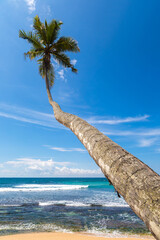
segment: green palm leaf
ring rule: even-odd
[[[48,79],[50,89],[52,87],[54,83],[55,75],[53,64],[51,62],[47,65],[47,69],[46,66],[44,59],[42,59],[44,58],[40,59],[37,61],[39,64],[39,72],[43,79],[44,77],[45,79],[46,74]]]
[[[19,30],[19,37],[25,39],[31,44],[32,44],[34,48],[38,49],[39,48],[43,48],[43,46],[40,41],[37,35],[31,32],[26,33],[24,30]]]
[[[32,60],[35,58],[39,57],[43,55],[43,49],[39,50],[31,49],[31,50],[25,53],[24,54],[25,57],[29,57],[31,61]]]
[[[48,24],[47,33],[47,37],[49,44],[53,44],[53,43],[58,37],[60,29],[60,27],[62,24],[62,22],[60,21],[53,20]]]
[[[49,85],[50,88],[54,85],[55,75],[53,64],[51,62],[48,73]]]
[[[38,16],[38,15],[34,17],[33,22],[33,28],[35,33],[39,38],[42,43],[46,46],[47,42],[46,30],[45,25],[41,22],[39,17]]]
[[[66,54],[62,53],[61,53],[54,51],[53,54],[54,59],[59,63],[57,64],[59,64],[66,68],[70,68],[71,66],[70,59]]]
[[[54,49],[55,47],[56,51],[66,51],[79,52],[80,50],[78,46],[77,40],[76,42],[73,38],[69,37],[61,37],[53,46]]]
[[[73,72],[77,73],[77,69],[73,67],[75,66],[72,64],[71,65],[71,61],[70,59],[66,54],[57,52],[53,52],[53,56],[54,58],[58,63],[59,64],[66,68],[71,68],[72,72]]]

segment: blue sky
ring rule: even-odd
[[[0,66],[0,177],[69,177],[73,176],[102,177],[102,173],[74,134],[57,122],[54,118],[52,109],[48,102],[44,80],[39,76],[36,62],[25,61],[23,54],[29,49],[28,43],[18,37],[18,29],[31,30],[33,17],[38,14],[43,22],[45,18],[49,21],[54,18],[63,21],[60,35],[71,36],[77,40],[81,51],[77,54],[69,54],[78,71],[78,75],[58,66],[54,63],[56,71],[56,80],[52,91],[53,99],[59,103],[63,110],[77,115],[85,119],[107,135],[113,140],[147,164],[160,174],[160,113],[159,108],[160,102],[159,98],[160,80],[160,35],[159,28],[160,22],[159,11],[160,1],[134,0],[87,0],[0,0],[0,7],[1,11],[0,18],[0,26],[1,32],[0,43],[1,47]]]

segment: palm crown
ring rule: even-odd
[[[49,24],[45,19],[45,23],[41,22],[39,17],[35,16],[33,20],[33,31],[31,31],[27,33],[23,30],[19,30],[19,37],[25,39],[30,43],[32,47],[31,48],[28,52],[24,54],[26,58],[28,56],[31,60],[35,58],[38,58],[37,63],[38,61],[39,67],[39,72],[42,77],[47,79],[49,87],[52,87],[54,83],[55,74],[53,65],[51,61],[51,57],[52,57],[61,65],[66,68],[71,68],[72,72],[77,72],[77,70],[71,62],[70,58],[65,54],[66,51],[75,52],[81,51],[80,50],[77,43],[73,38],[69,37],[60,37],[58,40],[58,37],[62,23],[61,21],[57,21],[53,19]]]

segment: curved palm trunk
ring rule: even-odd
[[[82,119],[77,116],[62,111],[60,107],[52,98],[48,84],[47,77],[46,79],[46,84],[48,97],[50,103],[53,108],[56,120],[62,124],[67,127],[75,134],[85,147],[88,151],[90,155],[95,161],[102,171],[106,177],[112,184],[115,188],[118,193],[123,196],[123,197],[132,209],[144,222],[153,235],[156,239],[160,240],[160,176],[145,164],[114,142],[109,138],[103,134],[98,130]]]

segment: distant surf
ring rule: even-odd
[[[23,184],[25,185],[21,185],[10,187],[2,187],[0,188],[0,192],[16,192],[21,191],[25,192],[32,191],[48,191],[65,190],[76,190],[84,188],[88,188],[88,185],[57,185],[59,184],[55,185],[50,185],[34,184]]]

